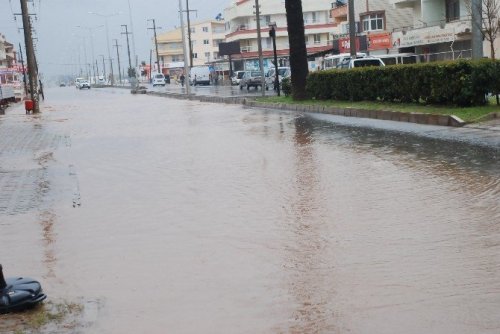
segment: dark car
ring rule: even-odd
[[[255,87],[253,88],[258,89],[260,86],[262,89],[262,73],[259,71],[249,71],[244,73],[244,75],[240,82],[240,91],[244,87],[246,87],[248,91],[251,87]],[[267,91],[268,87],[266,83],[265,87]]]

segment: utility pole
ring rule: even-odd
[[[128,55],[129,65],[128,76],[129,78],[133,76],[131,76],[132,65],[130,52],[129,37],[128,37],[130,33],[128,31],[128,26],[126,25],[122,25],[120,26],[125,27],[125,33],[123,32],[120,34],[125,34],[127,39],[127,47]]]
[[[135,58],[135,67],[133,68],[137,68],[138,66],[138,57],[136,53],[135,39],[134,28],[132,17],[132,10],[130,2],[130,0],[128,0],[129,14],[130,23],[132,39],[133,55],[134,60]]]
[[[193,66],[193,56],[192,45],[191,28],[190,17],[189,0],[186,0],[186,7],[187,19],[188,31],[189,59],[189,65],[191,69]]]
[[[118,67],[119,78],[120,82],[119,81],[120,85],[122,81],[121,68],[120,60],[119,49],[118,40],[114,38],[117,55]]]
[[[24,32],[25,45],[26,49],[28,70],[30,91],[31,99],[33,102],[33,113],[40,113],[39,107],[38,84],[38,76],[36,70],[36,64],[33,44],[32,35],[31,24],[28,11],[27,0],[20,0],[22,13]]]
[[[349,0],[348,5],[349,26],[350,44],[350,53],[352,58],[356,58],[357,53],[356,46],[356,32],[355,15],[354,0]]]
[[[96,85],[98,82],[99,72],[98,61],[96,58],[95,62],[97,74],[96,81]]]
[[[149,66],[150,64],[149,77],[149,81],[151,84],[152,72],[152,54],[153,50],[151,48],[150,51],[150,59]]]
[[[158,49],[157,35],[156,28],[155,19],[151,19],[147,21],[152,21],[153,23],[153,28],[147,28],[149,29],[153,29],[154,31],[155,46],[156,50],[157,68],[158,73],[162,73],[160,65],[160,61]]]
[[[187,55],[186,44],[185,28],[184,21],[184,17],[182,4],[182,0],[179,0],[179,10],[181,27],[182,39],[183,48],[184,60],[184,73],[186,85],[186,92],[189,98],[190,92],[190,84],[189,79],[190,75],[187,58],[188,59]]]
[[[28,94],[27,82],[26,77],[26,68],[25,70],[23,55],[22,50],[21,43],[19,43],[19,49],[21,61],[23,74],[23,78],[25,93],[26,97]]]
[[[260,11],[259,0],[255,0],[256,19],[257,29],[258,48],[259,60],[259,64],[261,75],[262,82],[261,80],[262,87],[261,85],[262,96],[265,96],[265,76],[263,63],[262,46],[261,26],[260,23]]]
[[[483,58],[483,35],[481,31],[483,25],[482,22],[482,4],[483,6],[482,0],[471,0],[471,17],[472,23],[471,21],[472,35],[472,59],[479,59]]]

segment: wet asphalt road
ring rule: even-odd
[[[42,115],[26,116],[19,107],[0,117],[0,251],[3,267],[40,278],[49,297],[81,302],[85,306],[80,333],[499,333],[500,294],[500,166],[496,150],[418,137],[398,132],[334,123],[327,119],[290,113],[135,95],[120,89],[80,91],[70,87],[48,90]]]

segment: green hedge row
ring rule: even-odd
[[[478,61],[466,60],[380,67],[368,67],[345,70],[338,69],[311,73],[308,77],[307,84],[307,92],[311,98],[323,100],[327,99],[358,101],[367,100],[372,101],[413,102],[432,104],[442,104],[464,106],[482,105],[486,103],[486,93],[500,93],[500,60],[483,59]]]

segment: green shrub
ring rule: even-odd
[[[487,101],[485,97],[487,93],[500,93],[500,61],[483,59],[478,61],[465,60],[380,67],[368,67],[345,70],[330,70],[311,73],[308,77],[307,84],[307,91],[310,97],[321,100],[329,100],[327,99],[358,101],[364,100],[371,101],[381,100],[391,102],[417,102],[431,104],[466,106],[484,105]]]
[[[289,77],[282,79],[281,87],[282,91],[286,97],[290,96],[292,91],[291,81]]]

